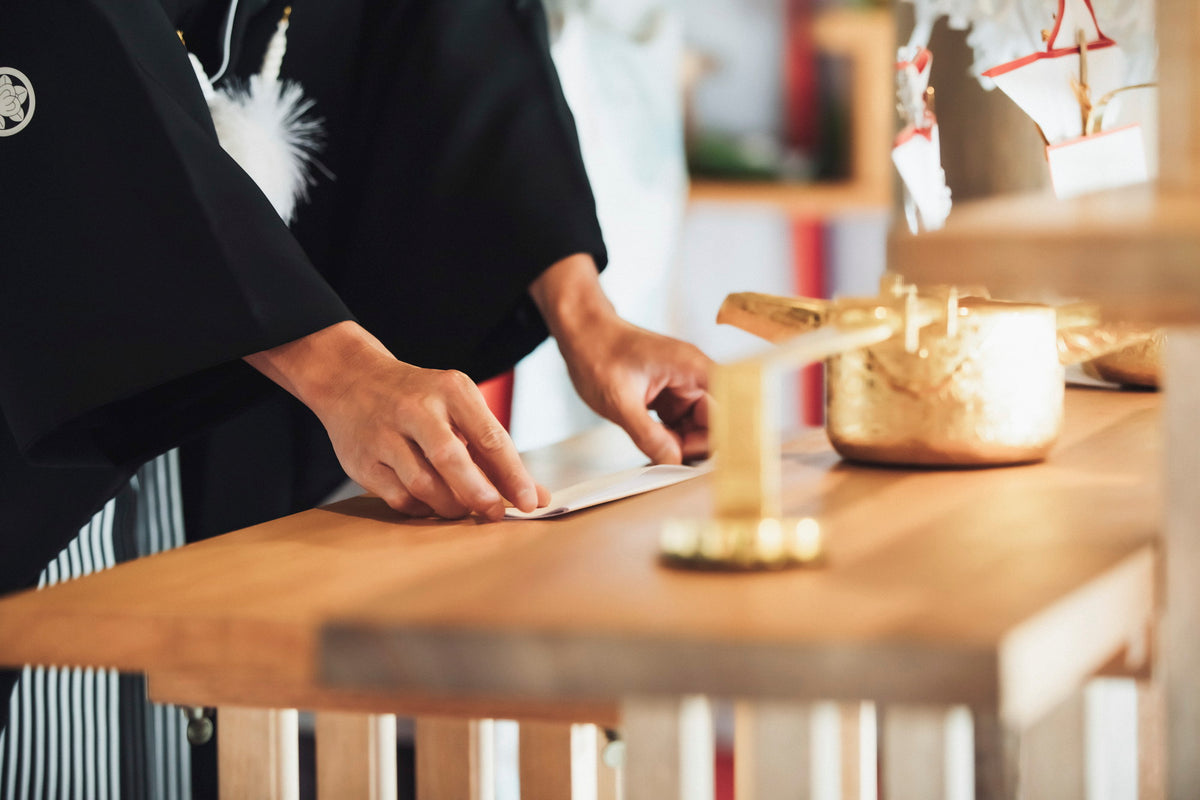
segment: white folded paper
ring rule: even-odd
[[[679,483],[710,472],[712,468],[710,460],[694,466],[664,465],[651,465],[638,467],[574,485],[554,492],[548,505],[531,512],[523,512],[514,508],[506,509],[506,519],[545,519],[557,517],[597,505],[633,496]]]
[[[1064,199],[1092,192],[1144,183],[1150,179],[1142,130],[1135,124],[1048,146],[1046,152],[1053,186],[1057,197]]]

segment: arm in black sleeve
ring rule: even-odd
[[[544,323],[527,295],[528,286],[546,267],[569,255],[588,252],[602,269],[606,254],[572,116],[563,97],[549,51],[547,24],[539,0],[369,0],[334,4],[295,2],[285,74],[304,85],[330,129],[326,158],[338,180],[326,189],[336,202],[318,194],[296,223],[299,236],[355,315],[402,359],[422,366],[459,368],[481,378],[509,367],[547,335]]]
[[[24,72],[36,97],[36,110],[21,131],[0,139],[0,172],[4,177],[4,209],[0,216],[0,276],[0,405],[18,446],[31,458],[58,463],[104,463],[136,460],[168,447],[211,415],[240,402],[227,389],[249,375],[240,357],[289,341],[349,317],[348,311],[316,271],[261,192],[220,147],[184,48],[155,0],[40,0],[7,5],[0,45],[5,61]]]

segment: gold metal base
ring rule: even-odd
[[[660,558],[665,565],[678,568],[738,571],[773,570],[794,567],[818,565],[823,559],[824,549],[823,534],[816,520],[811,518],[717,518],[707,519],[671,520],[664,526],[660,541]]]

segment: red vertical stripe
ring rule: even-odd
[[[815,156],[819,143],[819,88],[817,76],[817,53],[813,33],[813,0],[788,0],[786,8],[784,54],[784,133],[787,144],[809,155]]]
[[[506,430],[510,429],[512,408],[514,372],[511,370],[477,385],[483,395],[486,403],[493,414]]]

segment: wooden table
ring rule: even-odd
[[[662,568],[655,557],[662,520],[710,513],[709,483],[704,478],[555,521],[467,522],[400,521],[376,500],[361,498],[262,525],[44,590],[0,600],[0,664],[83,664],[146,671],[155,698],[184,704],[511,717],[622,723],[628,743],[627,798],[679,796],[681,779],[662,755],[689,750],[675,722],[687,696],[708,695],[746,701],[744,732],[765,734],[787,701],[872,699],[890,708],[881,737],[889,797],[919,796],[932,778],[903,770],[929,721],[912,708],[964,704],[974,711],[977,747],[986,757],[975,774],[981,792],[1002,796],[1015,790],[1013,735],[1028,729],[1122,651],[1144,652],[1143,637],[1155,614],[1161,471],[1157,394],[1071,390],[1062,439],[1044,464],[989,470],[917,471],[849,466],[833,455],[821,431],[802,432],[784,450],[785,512],[816,519],[827,537],[829,558],[823,567],[772,574],[689,573]],[[529,455],[533,473],[554,487],[627,465],[635,455],[610,433]],[[764,754],[745,763],[763,787],[780,771]],[[375,730],[350,718],[337,735]]]

